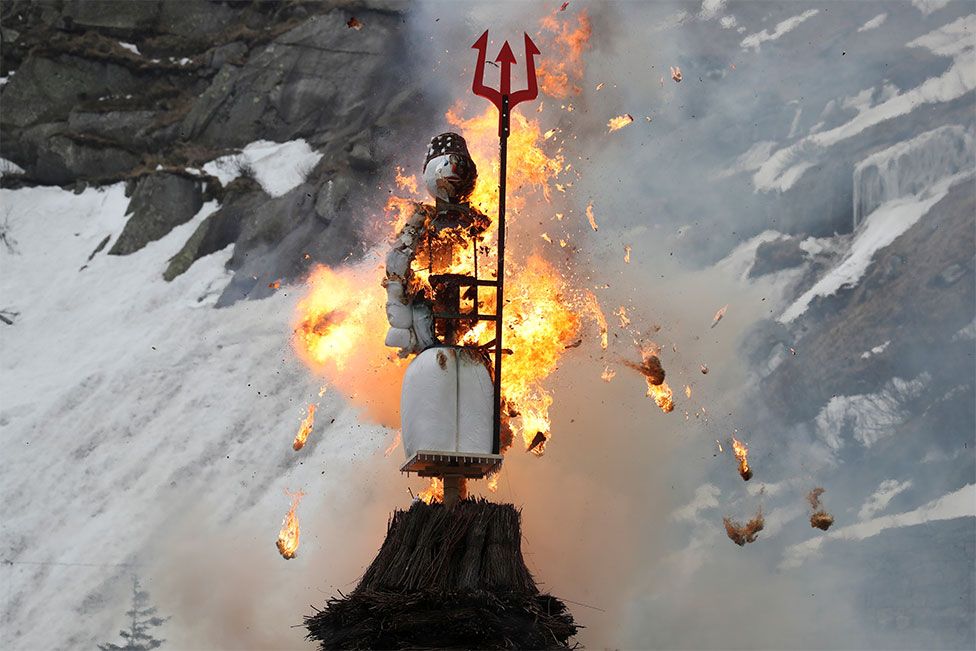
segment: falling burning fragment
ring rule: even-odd
[[[607,365],[601,374],[601,379],[608,383],[612,381],[617,372],[608,366]]]
[[[682,73],[680,67],[674,66],[670,66],[671,78],[676,82],[682,82]]]
[[[647,396],[652,398],[663,412],[668,413],[674,410],[673,392],[665,381],[665,371],[658,355],[659,348],[652,345],[642,350],[642,363],[638,364],[624,359],[624,364],[643,375],[647,384]]]
[[[307,414],[303,420],[293,442],[293,449],[297,451],[301,450],[304,446],[313,428],[316,408],[316,404],[309,404]]]
[[[358,31],[363,28],[363,23],[355,17],[351,17],[346,23],[348,28]]]
[[[824,531],[828,530],[835,520],[831,515],[824,510],[819,497],[826,491],[821,487],[816,487],[807,495],[807,499],[814,511],[811,515],[810,520],[811,527],[820,529]]]
[[[755,516],[744,525],[742,525],[728,517],[723,518],[724,525],[729,539],[739,546],[743,546],[747,543],[755,542],[759,532],[763,530],[764,526],[764,519],[761,507]]]
[[[714,328],[722,319],[725,315],[728,308],[728,304],[727,304],[721,308],[715,313],[712,324],[711,324],[710,328]]]
[[[630,245],[624,245],[624,262],[629,264],[631,259],[631,253],[632,249]]]
[[[629,114],[624,114],[622,115],[611,118],[608,123],[608,133],[611,133],[629,125],[634,121],[633,117]]]
[[[738,471],[743,480],[747,481],[751,479],[753,474],[748,462],[748,447],[733,436],[731,439],[731,443],[734,454],[738,462]]]
[[[709,371],[708,367],[706,364],[702,363],[701,365],[700,363],[700,371],[703,375],[707,375]]]
[[[587,205],[585,212],[590,225],[593,231],[598,231],[598,225],[595,219],[592,202]]]
[[[300,490],[293,493],[286,490],[286,493],[292,500],[291,506],[283,521],[276,544],[279,552],[283,558],[287,560],[295,557],[299,544],[299,524],[296,512],[297,507],[301,499],[306,494]]]

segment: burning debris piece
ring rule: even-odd
[[[807,499],[814,511],[811,515],[810,520],[811,527],[827,531],[834,522],[834,518],[824,510],[819,497],[826,491],[821,487],[816,487],[807,495]]]
[[[585,212],[588,220],[591,227],[594,232],[598,231],[598,225],[595,219],[592,202],[587,205]]]
[[[748,481],[752,478],[753,474],[748,462],[748,447],[733,436],[731,438],[731,445],[735,456],[738,462],[738,472],[744,481]]]
[[[293,444],[293,449],[297,451],[301,450],[304,446],[313,428],[316,409],[316,405],[313,403],[308,405],[308,411],[300,426],[299,430],[295,437]]]
[[[384,456],[387,457],[401,445],[402,441],[402,434],[401,430],[397,430],[394,439],[388,447],[384,450]]]
[[[616,371],[612,369],[607,365],[601,374],[601,379],[608,383],[612,381],[616,374]]]
[[[287,560],[295,557],[299,544],[299,524],[296,512],[297,507],[301,499],[306,494],[300,490],[293,493],[286,490],[286,494],[292,499],[291,507],[283,521],[276,544],[279,552],[283,558]]]
[[[709,371],[708,367],[706,364],[702,363],[701,365],[700,363],[700,371],[703,375],[707,375]]]
[[[363,23],[355,17],[351,17],[346,23],[348,28],[358,31],[363,28]]]
[[[387,536],[379,552],[353,591],[330,599],[325,607],[304,618],[309,638],[325,649],[513,649],[567,649],[578,628],[563,602],[550,594],[541,593],[525,564],[521,550],[520,514],[512,505],[462,499],[453,509],[439,504],[414,503],[408,511],[395,511],[389,523]]]
[[[625,245],[624,248],[624,262],[628,264],[630,263],[632,249],[630,245]]]
[[[714,315],[712,324],[711,324],[710,328],[714,328],[722,319],[724,317],[729,306],[727,304],[719,309]]]
[[[587,291],[585,295],[585,301],[584,306],[590,313],[596,321],[598,325],[601,339],[601,349],[605,351],[608,347],[608,326],[606,318],[595,295],[591,291]]]
[[[642,364],[637,364],[624,359],[624,364],[643,375],[647,384],[647,396],[652,398],[661,410],[666,413],[673,411],[674,407],[672,390],[665,381],[665,371],[659,357],[659,348],[652,344],[642,351]]]
[[[635,119],[629,114],[624,114],[619,116],[611,118],[608,122],[608,133],[611,133],[631,124]]]
[[[680,83],[682,80],[682,73],[680,67],[674,66],[670,66],[671,78],[676,82]]]
[[[761,506],[755,516],[744,525],[738,523],[728,517],[723,518],[724,525],[729,539],[739,546],[743,546],[747,543],[755,542],[759,532],[763,530],[764,526],[764,519]]]

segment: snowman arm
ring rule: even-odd
[[[411,266],[423,237],[427,214],[419,203],[395,238],[386,257],[386,272],[383,284],[387,292],[386,310],[390,328],[385,341],[387,346],[399,348],[399,356],[404,357],[422,351],[433,343],[432,323],[429,306],[420,301],[415,301],[410,289],[412,275]]]

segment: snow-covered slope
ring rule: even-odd
[[[90,255],[106,236],[116,237],[126,221],[123,184],[76,194],[54,187],[0,192],[8,249],[0,249],[0,308],[16,315],[11,326],[0,324],[0,447],[3,451],[1,557],[7,600],[2,604],[4,649],[90,648],[115,630],[126,607],[125,576],[138,572],[164,615],[179,612],[183,591],[196,580],[233,583],[231,576],[214,574],[227,541],[216,542],[221,527],[243,534],[263,551],[256,555],[271,578],[286,565],[272,545],[288,502],[282,490],[303,488],[310,494],[300,512],[316,512],[324,488],[344,476],[354,456],[375,454],[387,443],[380,428],[357,426],[357,415],[331,392],[319,399],[315,379],[295,361],[289,347],[289,324],[295,296],[287,287],[271,298],[216,310],[212,306],[227,281],[229,249],[204,257],[170,284],[162,280],[160,270],[214,205],[208,203],[196,218],[130,256]],[[195,553],[206,568],[198,577],[175,579],[180,571],[159,541],[173,536],[193,536]],[[320,421],[301,456],[292,452],[289,444],[308,401],[320,402]],[[190,630],[185,617],[179,628],[161,632],[178,645],[208,644],[205,632]],[[268,617],[250,622],[252,627],[273,629],[277,624]],[[266,643],[279,646],[289,638],[274,633]],[[302,550],[315,549],[315,540],[307,537]],[[165,577],[178,587],[162,588]],[[204,521],[187,521],[191,512]]]

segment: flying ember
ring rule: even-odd
[[[293,449],[297,451],[302,449],[306,443],[307,439],[313,428],[316,408],[316,404],[309,404],[307,414],[303,420],[297,433],[293,443]]]
[[[641,351],[642,357],[642,363],[638,364],[624,359],[625,364],[645,377],[647,385],[647,396],[652,398],[661,410],[666,413],[674,411],[673,391],[665,381],[665,372],[659,357],[659,348],[651,343]]]
[[[291,506],[283,521],[276,544],[280,554],[285,559],[291,559],[295,557],[299,544],[299,524],[296,512],[297,507],[301,499],[306,494],[300,490],[293,493],[286,490],[286,494],[292,499]]]
[[[624,114],[619,116],[611,118],[608,122],[608,133],[611,133],[631,124],[635,119],[629,114]]]
[[[738,471],[743,480],[747,481],[751,479],[753,474],[748,462],[748,447],[732,435],[731,441],[734,454],[738,462]]]

